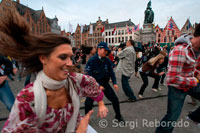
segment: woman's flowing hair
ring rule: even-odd
[[[42,55],[49,56],[54,49],[56,47],[62,44],[66,44],[71,45],[71,41],[66,37],[58,34],[51,33],[47,33],[39,36],[32,34],[30,25],[27,22],[23,17],[18,14],[17,10],[7,10],[3,12],[4,20],[3,18],[0,22],[0,54],[1,54],[12,57],[18,61],[22,63],[23,67],[25,67],[27,72],[27,73],[38,72],[43,69],[42,68],[42,64],[39,59],[39,55]]]
[[[165,51],[161,51],[158,55],[150,59],[148,62],[151,66],[154,66],[156,63],[157,65],[157,63],[160,59],[164,59],[166,55],[166,52]]]

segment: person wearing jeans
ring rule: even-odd
[[[167,113],[161,121],[160,123],[166,123],[170,122],[170,124],[161,125],[156,129],[156,133],[170,133],[172,132],[174,128],[172,124],[173,123],[177,121],[181,113],[181,112],[185,98],[187,94],[195,98],[200,99],[200,84],[199,86],[200,73],[199,68],[195,66],[200,66],[200,25],[199,23],[196,27],[194,32],[194,36],[184,35],[183,35],[176,40],[174,49],[170,52],[169,56],[168,69],[167,77],[168,93]],[[199,113],[198,116],[200,116]]]
[[[8,111],[11,111],[11,109],[14,103],[15,99],[15,98],[11,90],[7,80],[5,80],[0,86],[0,101],[2,101],[5,105],[7,107]]]
[[[129,80],[131,76],[134,72],[135,65],[136,55],[134,48],[135,43],[134,42],[133,40],[128,40],[126,44],[126,48],[122,50],[121,48],[118,49],[118,53],[117,55],[119,59],[119,63],[117,67],[116,71],[120,71],[122,72],[121,81],[123,90],[126,95],[127,97],[128,95],[128,101],[135,101],[136,99],[136,98],[133,91],[132,90],[129,84],[129,83],[128,79]]]

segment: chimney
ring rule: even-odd
[[[17,0],[17,3],[20,4],[20,0]]]

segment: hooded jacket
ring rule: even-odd
[[[196,61],[199,57],[198,55],[199,55],[197,51],[196,53],[192,47],[191,38],[193,38],[193,36],[183,35],[182,36],[178,38],[175,42],[175,46],[173,50],[170,52],[169,56],[169,60],[167,78],[167,84],[174,87],[178,89],[183,89],[181,90],[187,91],[191,88],[197,86],[197,82],[195,77],[194,76],[195,68],[197,64],[199,64],[200,63]]]

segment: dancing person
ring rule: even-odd
[[[194,36],[184,35],[180,37],[175,41],[175,45],[173,49],[169,54],[168,71],[167,75],[168,95],[167,112],[163,119],[162,119],[160,123],[166,123],[161,125],[156,129],[156,133],[170,133],[173,131],[174,127],[172,123],[176,123],[181,113],[185,98],[186,98],[187,94],[188,94],[199,100],[200,98],[200,88],[199,83],[200,75],[198,70],[198,74],[194,75],[196,66],[199,66],[199,63],[198,58],[200,58],[200,24],[198,24],[194,32]]]
[[[110,78],[112,79],[112,83],[117,93],[119,89],[119,88],[117,84],[115,74],[113,71],[113,63],[107,58],[105,57],[109,54],[110,50],[105,42],[100,42],[98,45],[97,50],[97,54],[90,58],[86,65],[85,70],[87,73],[89,75],[95,78],[96,80],[99,84],[105,95],[107,99],[111,101],[116,115],[115,118],[120,122],[124,122],[124,120],[120,112],[119,100],[109,83]],[[87,96],[85,103],[85,113],[89,112],[93,107],[93,104],[94,100],[88,97]]]
[[[154,82],[153,86],[152,87],[152,91],[155,91],[155,93],[158,89],[159,82],[160,76],[164,74],[164,72],[156,73],[155,74],[155,69],[161,64],[164,62],[164,57],[165,59],[166,53],[163,51],[161,51],[157,56],[150,59],[145,63],[142,66],[139,71],[140,73],[140,75],[143,81],[143,83],[138,94],[138,96],[140,99],[143,98],[143,94],[145,90],[148,85],[148,77],[151,77],[155,79]]]
[[[104,93],[100,89],[98,84],[93,77],[70,71],[72,66],[72,62],[71,58],[73,54],[70,40],[66,37],[58,34],[50,33],[46,33],[40,36],[33,35],[28,24],[27,24],[25,19],[20,16],[16,11],[7,10],[3,15],[5,15],[4,19],[0,21],[0,53],[13,57],[18,61],[26,68],[27,73],[37,73],[36,80],[28,85],[20,91],[16,98],[15,102],[8,119],[3,128],[2,133],[9,132],[64,132],[68,133],[75,132],[86,132],[90,115],[91,115],[92,111],[84,118],[81,121],[81,117],[79,113],[80,104],[79,97],[84,96],[90,97],[97,101],[99,106],[98,115],[102,118],[106,116],[108,111],[103,102]]]
[[[117,70],[115,71],[121,71],[122,73],[121,79],[122,87],[124,92],[128,98],[128,101],[136,101],[136,98],[132,89],[129,84],[129,80],[132,75],[134,72],[135,65],[136,55],[134,48],[135,43],[134,42],[133,40],[130,40],[126,42],[126,48],[122,50],[121,48],[118,49],[118,53],[117,55],[119,59],[119,63],[117,67]]]

